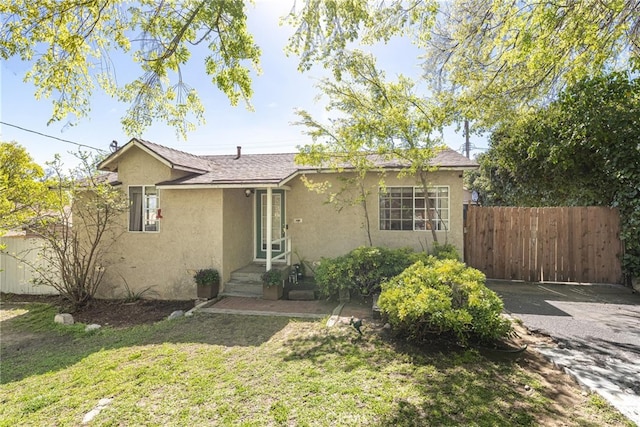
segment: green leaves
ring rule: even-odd
[[[16,143],[0,142],[0,235],[4,231],[25,225],[30,219],[48,210],[52,201],[47,186],[44,181],[44,170],[34,162],[24,148]]]
[[[378,303],[382,311],[389,316],[390,323],[397,330],[418,341],[426,339],[430,335],[436,334],[454,337],[462,342],[472,338],[489,341],[506,337],[511,330],[510,322],[501,316],[503,305],[499,297],[484,285],[484,275],[479,271],[465,266],[462,262],[455,260],[437,260],[433,257],[426,262],[418,261],[404,270],[401,274],[382,283],[382,291]]]
[[[242,98],[248,106],[251,90],[250,68],[259,71],[260,51],[246,27],[245,3],[240,0],[213,2],[203,0],[180,2],[173,0],[160,2],[145,0],[132,3],[119,0],[104,2],[93,0],[81,2],[70,0],[30,2],[25,0],[14,0],[0,4],[4,24],[0,30],[0,58],[6,59],[16,56],[25,61],[33,61],[25,80],[34,84],[36,98],[53,98],[51,121],[60,121],[70,116],[80,119],[90,114],[90,99],[96,87],[132,105],[123,119],[124,130],[132,136],[139,135],[153,122],[159,120],[175,128],[180,137],[186,138],[186,133],[204,122],[204,109],[196,91],[183,80],[182,69],[191,58],[191,51],[195,45],[206,44],[211,53],[205,60],[205,69],[219,89],[236,105]],[[117,61],[123,61],[123,52],[132,61],[139,64],[140,77],[124,83],[116,80],[115,60],[110,57],[115,53],[119,56]]]
[[[638,32],[633,30],[638,24],[637,2],[631,0],[543,2],[480,1],[458,0],[442,11],[443,17],[434,28],[434,36],[427,50],[427,72],[441,91],[441,100],[454,105],[464,116],[476,119],[478,125],[490,128],[506,119],[510,120],[527,111],[530,105],[540,105],[552,98],[563,88],[588,76],[619,67],[626,68],[633,62],[629,58],[638,57]]]
[[[560,94],[559,99],[547,106],[502,126],[491,135],[491,149],[480,158],[481,170],[473,185],[482,195],[484,204],[532,206],[591,205],[615,206],[620,210],[622,223],[621,238],[625,245],[623,267],[628,275],[640,275],[640,230],[637,226],[640,221],[640,149],[637,143],[640,138],[640,80],[627,71],[581,80]]]

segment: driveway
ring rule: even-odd
[[[503,298],[506,311],[516,318],[520,319],[529,330],[547,334],[557,342],[557,346],[542,347],[537,349],[556,364],[562,367],[585,387],[598,393],[630,419],[640,426],[640,296],[628,288],[616,285],[584,285],[519,283],[489,280],[486,284]]]

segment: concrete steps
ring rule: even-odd
[[[222,296],[232,296],[240,297],[263,298],[262,282],[261,276],[265,271],[265,264],[250,264],[231,273],[231,277],[229,281],[225,283],[224,291],[219,294]],[[284,266],[275,266],[275,268],[287,268]]]
[[[224,291],[219,295],[224,296],[248,297],[255,298],[262,298],[263,294],[262,285],[262,281],[238,281],[233,279],[233,276],[230,281],[225,284]]]
[[[232,272],[230,280],[225,285],[224,290],[220,296],[252,297],[250,298],[262,298],[263,295],[261,275],[265,272],[265,266],[260,264],[251,264]]]

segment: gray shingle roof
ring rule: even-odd
[[[320,168],[295,164],[295,153],[267,154],[244,154],[239,157],[235,155],[205,155],[199,156],[177,150],[139,139],[133,139],[130,143],[140,144],[174,166],[184,170],[191,170],[192,174],[176,180],[157,183],[157,185],[175,186],[198,185],[233,185],[260,184],[269,185],[280,184],[299,172],[318,170]],[[477,163],[450,149],[444,149],[432,160],[433,164],[443,168],[458,169],[477,168]],[[397,160],[385,160],[379,158],[372,160],[376,166],[382,168],[402,168],[408,165],[407,161]],[[102,163],[108,164],[110,157]]]
[[[160,145],[144,140],[136,138],[135,140],[172,164],[183,168],[196,169],[204,172],[210,170],[211,166],[206,158],[171,148]]]

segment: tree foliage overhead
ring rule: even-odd
[[[557,94],[564,86],[595,72],[639,66],[640,38],[640,0],[562,0],[553,2],[498,0],[384,0],[377,2],[366,0],[291,0],[292,10],[285,21],[295,28],[286,51],[300,56],[299,70],[307,70],[317,63],[340,72],[340,58],[356,43],[386,42],[395,37],[405,37],[424,49],[424,57],[414,59],[425,64],[425,73],[440,104],[451,110],[450,119],[475,119],[480,126],[491,127],[505,117]],[[182,73],[198,45],[209,50],[203,66],[215,85],[236,105],[242,98],[248,105],[251,94],[251,68],[258,70],[260,50],[247,25],[246,5],[243,0],[208,1],[204,0],[125,1],[75,0],[8,0],[0,3],[0,59],[17,57],[32,64],[25,80],[34,84],[37,97],[53,98],[52,121],[70,117],[82,118],[90,113],[90,97],[98,87],[132,106],[122,120],[127,133],[137,135],[154,121],[164,121],[184,136],[197,123],[203,123],[204,112],[198,93],[202,88],[189,85]],[[122,56],[139,65],[140,75],[127,81],[116,79],[116,63],[122,63]]]
[[[235,106],[241,98],[248,102],[252,94],[250,72],[251,67],[258,69],[260,50],[247,30],[245,4],[242,0],[211,1],[177,0],[153,1],[48,0],[44,1],[11,0],[0,3],[0,59],[16,57],[33,64],[25,79],[35,85],[37,98],[53,98],[52,121],[59,121],[68,116],[84,117],[90,113],[90,98],[97,86],[109,94],[132,105],[122,123],[128,134],[139,134],[154,121],[161,120],[174,127],[183,136],[193,127],[192,120],[203,123],[203,109],[198,93],[183,80],[182,68],[191,59],[194,46],[203,45],[210,51],[203,64],[212,81]],[[141,76],[124,83],[116,79],[116,60],[111,60],[114,53],[128,55],[129,59],[139,65]]]
[[[458,112],[465,117],[477,119],[481,125],[491,126],[529,106],[544,104],[555,98],[563,88],[584,78],[611,69],[624,69],[640,66],[640,0],[563,0],[554,2],[496,0],[455,0],[444,7],[427,46],[426,69],[446,103],[455,103]]]
[[[583,79],[562,92],[558,100],[510,123],[505,123],[492,134],[490,150],[480,158],[480,174],[473,180],[473,187],[478,190],[485,204],[535,206],[598,205],[619,207],[622,223],[621,237],[626,247],[624,265],[628,273],[640,275],[640,78],[621,72],[598,77]]]

